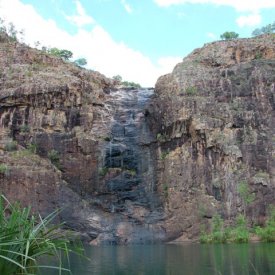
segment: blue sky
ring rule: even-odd
[[[176,63],[193,50],[205,44],[219,39],[220,34],[226,31],[234,31],[240,34],[240,37],[250,37],[251,33],[255,28],[271,23],[275,20],[275,0],[44,0],[0,0],[0,17],[12,22],[19,28],[25,30],[25,42],[31,45],[36,41],[40,41],[42,45],[53,47],[65,48],[73,51],[75,58],[84,57],[88,60],[87,68],[97,70],[109,77],[119,74],[126,80],[138,82],[145,86],[153,86],[160,75],[171,72]]]

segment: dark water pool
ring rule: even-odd
[[[90,274],[111,275],[133,274],[144,275],[161,275],[167,274],[171,275],[184,274],[192,275],[225,274],[235,275],[266,274],[275,275],[275,244],[264,244],[249,244],[203,245],[199,244],[181,245],[172,244],[158,245],[117,246],[91,247],[86,247],[86,253],[90,261],[83,260],[75,256],[71,256],[71,269],[74,275],[86,275]],[[58,274],[48,272],[46,274]]]

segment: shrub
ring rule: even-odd
[[[230,237],[231,241],[239,243],[247,243],[249,239],[249,232],[247,226],[247,222],[245,216],[240,214],[237,218],[236,221],[236,226],[232,229],[230,233]]]
[[[69,270],[62,267],[61,256],[61,252],[65,252],[66,256],[70,252],[75,252],[80,255],[83,252],[78,248],[72,248],[67,238],[57,231],[62,225],[53,225],[51,224],[54,219],[58,215],[59,211],[56,211],[44,218],[32,216],[30,207],[26,208],[21,208],[19,204],[11,204],[3,195],[0,198],[0,253],[0,275],[21,274],[37,274],[43,268],[50,268],[59,270],[59,275],[63,271],[71,272]],[[42,256],[47,256],[54,257],[59,263],[59,267],[51,266],[39,266],[38,259]]]
[[[166,197],[164,198],[168,198],[169,194],[169,188],[167,183],[164,183],[162,187],[164,196]]]
[[[224,225],[223,220],[220,215],[217,215],[217,214],[213,216],[211,223],[211,233],[209,234],[207,234],[203,227],[200,237],[200,241],[204,243],[223,243],[227,241],[228,237],[228,231],[226,230],[224,230]]]
[[[161,152],[160,159],[163,160],[169,155],[169,154],[168,150],[167,152],[165,151],[163,152]]]
[[[188,86],[185,90],[185,93],[190,96],[193,95],[197,94],[197,88],[193,86],[189,87]]]
[[[31,143],[27,145],[27,150],[32,153],[35,154],[37,153],[37,144]]]
[[[270,208],[270,212],[269,217],[264,228],[258,227],[256,229],[256,234],[260,237],[262,241],[269,242],[275,242],[275,206],[274,206]]]
[[[64,49],[53,48],[49,48],[48,50],[47,48],[47,53],[51,55],[59,57],[63,59],[64,60],[69,60],[69,58],[72,58],[73,54],[71,51]]]
[[[12,142],[9,142],[5,145],[4,150],[6,151],[10,151],[8,152],[12,151],[16,151],[17,149],[17,142],[15,141],[10,141]]]
[[[275,32],[275,21],[271,24],[269,24],[260,28],[255,29],[252,33],[253,36],[256,36],[264,34],[270,34]]]
[[[28,125],[26,124],[22,125],[20,127],[20,132],[26,133],[30,131],[30,129]]]
[[[108,167],[104,167],[100,169],[99,174],[101,177],[106,177],[104,176],[108,173],[109,169]]]
[[[241,181],[237,187],[237,190],[243,202],[244,206],[244,216],[246,216],[246,210],[247,206],[253,202],[255,198],[255,194],[251,193],[249,189],[249,185],[248,185],[247,181]]]
[[[80,58],[76,60],[74,62],[72,62],[78,66],[81,66],[79,67],[87,65],[87,60],[84,58]]]
[[[239,34],[235,32],[231,31],[231,32],[226,31],[228,32],[224,32],[221,36],[220,34],[220,38],[226,40],[237,39],[239,36]]]
[[[59,170],[60,168],[60,158],[59,154],[56,150],[52,149],[54,150],[50,150],[48,153],[48,157],[52,164],[56,166]]]
[[[8,168],[7,165],[3,164],[0,164],[0,174],[4,175],[5,174],[8,172]]]

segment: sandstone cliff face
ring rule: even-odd
[[[275,35],[270,35],[256,38],[214,42],[194,51],[175,67],[172,73],[159,78],[155,88],[156,95],[149,109],[152,128],[156,137],[158,156],[158,190],[163,193],[163,199],[168,217],[164,225],[167,232],[170,237],[192,238],[198,235],[200,224],[208,224],[208,219],[218,212],[226,219],[230,220],[245,210],[251,222],[255,224],[262,222],[269,204],[275,204],[275,69]],[[250,192],[254,194],[255,200],[247,206],[238,193],[238,186],[244,182],[248,184]]]
[[[112,81],[97,72],[88,71],[77,67],[60,59],[18,43],[10,42],[3,33],[0,37],[0,66],[1,70],[0,95],[0,163],[6,169],[0,175],[0,190],[11,200],[20,200],[25,205],[32,205],[34,210],[46,214],[58,207],[69,208],[64,212],[65,217],[74,228],[78,226],[74,219],[81,220],[81,210],[85,208],[81,196],[87,194],[93,193],[98,183],[98,171],[102,165],[101,156],[101,146],[104,146],[104,139],[110,127],[110,115],[104,101],[113,85]],[[49,152],[55,152],[58,169],[51,163],[48,157]],[[17,142],[16,151],[10,153],[8,147]],[[37,154],[32,154],[33,150],[37,150]]]
[[[158,209],[154,213],[151,208],[158,208],[159,204],[153,183],[155,176],[149,147],[140,148],[151,136],[144,124],[143,108],[153,91],[116,91],[113,82],[99,73],[79,68],[74,65],[18,43],[10,42],[4,34],[0,38],[0,64],[1,72],[0,95],[0,164],[5,171],[0,172],[0,189],[10,201],[19,200],[25,205],[32,205],[32,209],[45,215],[57,208],[63,208],[59,218],[66,222],[66,226],[79,232],[88,240],[93,240],[93,244],[144,242],[163,238],[162,229],[152,223],[162,215]]]
[[[60,215],[60,220],[66,221],[66,226],[77,231],[94,244],[109,243],[124,244],[197,238],[201,224],[206,224],[217,211],[229,222],[239,213],[246,211],[251,223],[260,223],[264,221],[268,205],[274,203],[275,189],[274,151],[275,63],[275,43],[274,36],[211,43],[200,49],[196,50],[177,65],[172,73],[158,78],[154,96],[151,90],[130,91],[116,90],[111,80],[96,72],[88,71],[37,50],[7,40],[6,36],[0,35],[0,190],[11,200],[18,200],[44,215],[59,207],[64,209]],[[254,202],[246,206],[237,190],[241,182],[247,182],[250,191],[255,197]]]

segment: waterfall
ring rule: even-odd
[[[151,134],[146,124],[146,118],[144,115],[146,107],[149,103],[150,99],[153,94],[153,90],[143,89],[137,90],[121,90],[111,92],[109,103],[113,110],[113,122],[111,128],[111,136],[110,140],[106,145],[104,166],[110,172],[105,182],[107,190],[112,194],[114,198],[110,205],[110,211],[113,212],[118,208],[120,212],[126,210],[125,202],[146,207],[150,207],[150,201],[154,191],[154,170],[152,166],[153,161],[150,160],[151,156],[149,146],[142,146],[152,139]]]

